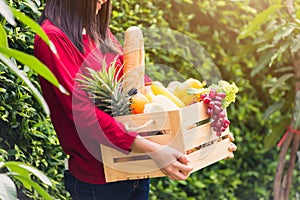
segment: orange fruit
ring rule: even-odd
[[[149,103],[149,101],[146,96],[140,93],[136,93],[138,94],[133,95],[131,99],[131,106],[130,104],[131,112],[134,114],[138,114],[143,113],[145,105],[145,104]]]

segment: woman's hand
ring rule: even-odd
[[[229,138],[231,142],[231,144],[228,149],[231,153],[230,154],[228,157],[228,158],[232,158],[230,159],[234,158],[234,151],[236,151],[237,150],[237,146],[232,142],[235,140],[233,135],[231,132],[229,135]]]
[[[132,151],[135,152],[141,152],[145,153],[150,156],[153,160],[166,176],[167,176],[171,179],[176,180],[184,180],[188,178],[190,173],[191,172],[193,168],[190,166],[188,166],[189,161],[186,155],[171,147],[158,144],[154,142],[152,142],[142,137],[139,136],[138,135],[132,145]]]
[[[193,169],[192,167],[188,165],[189,161],[187,156],[173,148],[168,146],[161,146],[157,148],[159,149],[158,150],[151,152],[147,153],[154,161],[157,165],[162,171],[163,173],[171,179],[176,180],[185,180],[189,177],[190,173]]]

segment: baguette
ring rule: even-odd
[[[128,88],[129,89],[133,88],[137,88],[140,93],[144,93],[144,86],[145,64],[144,40],[143,35],[141,29],[135,26],[128,28],[125,33],[124,40],[124,87]]]

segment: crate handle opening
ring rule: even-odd
[[[227,135],[223,135],[225,136],[222,136],[218,138],[213,140],[199,145],[200,146],[195,147],[192,149],[187,150],[186,153],[188,155],[195,152],[200,150],[201,149],[205,148],[209,146],[217,144],[217,143],[222,141],[228,138],[229,136]]]
[[[184,126],[186,127],[182,127],[186,130],[189,130],[203,125],[207,125],[211,123],[211,118],[208,118],[204,119],[190,125]]]
[[[114,163],[119,163],[130,162],[135,161],[150,160],[151,158],[151,157],[147,155],[141,155],[137,156],[123,157],[114,158],[114,160],[113,158]]]
[[[137,134],[143,137],[154,136],[161,135],[172,134],[171,130],[169,129],[164,130],[150,131],[144,132],[140,132]]]

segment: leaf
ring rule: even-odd
[[[0,13],[8,22],[9,23],[14,26],[16,25],[16,22],[15,22],[13,14],[10,8],[5,2],[4,0],[0,0]]]
[[[280,44],[280,47],[276,52],[271,58],[271,60],[269,64],[269,67],[271,67],[273,63],[281,54],[287,50],[290,45],[290,42],[288,41],[284,41],[283,44]]]
[[[272,133],[267,135],[264,140],[264,144],[266,149],[268,150],[272,148],[277,142],[284,133],[285,129],[286,131],[286,126],[289,125],[290,121],[290,119],[288,118],[284,118],[283,120],[282,118],[278,124],[273,125],[272,129]]]
[[[239,40],[244,39],[250,35],[258,29],[266,20],[266,19],[278,9],[284,7],[281,5],[274,5],[272,6],[271,6],[267,9],[263,11],[263,12],[259,14],[242,30],[237,39]]]
[[[270,49],[275,47],[275,44],[267,44],[263,46],[262,47],[257,49],[257,52],[266,51],[264,50]]]
[[[298,34],[297,37],[293,39],[293,41],[290,48],[291,48],[291,52],[293,53],[297,52],[300,48],[300,37]]]
[[[189,4],[193,4],[193,0],[184,0],[182,1]]]
[[[41,6],[41,1],[39,0],[35,0],[35,3],[39,6]]]
[[[37,100],[42,106],[44,110],[44,111],[48,116],[50,113],[50,111],[48,106],[46,102],[42,96],[39,92],[33,85],[29,79],[22,73],[22,71],[17,68],[13,62],[6,57],[4,56],[0,53],[0,61],[1,60],[19,77],[22,79],[32,92],[34,96]],[[1,46],[0,48],[0,52],[1,52]]]
[[[270,50],[266,52],[262,55],[257,63],[256,67],[252,69],[251,73],[250,74],[251,77],[253,77],[258,73],[264,68],[267,66],[271,59],[271,58],[274,54],[274,50]]]
[[[12,9],[13,13],[17,19],[21,21],[23,23],[30,27],[30,29],[36,33],[47,43],[54,54],[57,54],[57,51],[54,45],[50,40],[46,34],[40,26],[40,25],[33,20],[29,17],[27,16],[23,13],[15,9]]]
[[[17,198],[17,194],[16,187],[13,181],[5,174],[0,174],[0,199],[5,200],[16,200]]]
[[[274,2],[272,3],[277,4],[281,4],[282,0],[273,0]]]
[[[287,24],[289,25],[283,26],[281,27],[276,34],[273,39],[276,43],[281,39],[283,39],[291,34],[296,28],[296,26],[292,24]]]
[[[296,14],[296,18],[300,20],[300,9],[297,9]]]
[[[5,166],[5,163],[4,162],[0,162],[0,169]],[[2,150],[1,148],[0,150]],[[1,151],[1,153],[2,153],[2,152]]]
[[[10,161],[12,162],[6,162],[6,164],[5,164],[8,168],[12,168],[17,170],[19,170],[14,172],[21,172],[19,174],[27,178],[29,178],[29,176],[27,176],[27,173],[23,173],[23,169],[24,170],[31,173],[37,177],[44,183],[50,186],[52,185],[51,180],[50,182],[49,178],[36,168],[29,165],[23,164],[25,163],[16,162]]]
[[[269,107],[265,112],[263,115],[263,120],[266,120],[268,118],[274,113],[282,108],[284,104],[284,102],[280,101],[281,102],[277,102]]]
[[[4,26],[0,26],[0,46],[3,46],[8,47],[8,44],[7,35],[3,27]]]
[[[282,73],[293,72],[294,68],[293,66],[284,66],[282,67],[274,70],[275,75],[277,73]]]
[[[30,185],[42,196],[44,200],[52,200],[51,196],[45,191],[42,187],[32,180],[17,174],[12,174],[12,176],[16,179],[17,179],[23,183],[26,182],[26,184]]]
[[[272,94],[273,94],[277,88],[283,87],[281,86],[289,79],[295,76],[293,73],[288,73],[290,74],[286,74],[282,75],[270,89],[269,91],[271,95]]]
[[[32,166],[27,165],[23,163],[22,162],[19,166],[23,168],[24,169],[25,169],[30,172],[38,178],[45,184],[50,185],[48,186],[52,186],[52,182],[50,180],[46,175],[36,168]]]
[[[29,67],[39,74],[44,78],[54,85],[59,88],[62,93],[68,94],[68,92],[61,86],[56,78],[50,70],[42,63],[35,57],[33,56],[20,51],[8,48],[6,48],[0,47],[0,53],[6,54],[8,56],[13,57],[24,65],[28,66]]]
[[[281,26],[278,26],[276,21],[274,19],[273,21],[269,21],[266,28],[264,30],[265,34],[263,34],[257,38],[254,38],[254,40],[253,44],[255,45],[259,44],[266,43],[273,40],[273,38],[277,32],[280,27]]]
[[[29,172],[26,170],[11,162],[6,162],[5,165],[8,169],[8,170],[14,174],[18,174],[28,178],[30,178]],[[25,185],[23,186],[29,190],[31,190],[31,186],[26,184],[28,183],[26,182],[22,184]]]
[[[35,3],[30,0],[26,0],[26,3],[25,4],[32,9],[32,11],[38,15],[40,15],[40,13]]]
[[[300,127],[300,91],[297,91],[296,96],[295,102],[296,102],[294,113],[294,127],[297,131]]]

